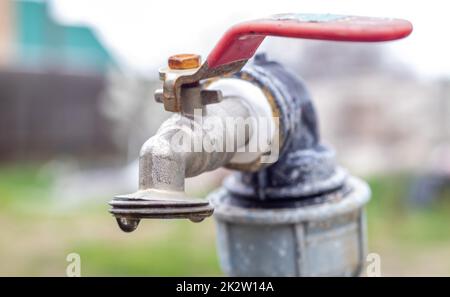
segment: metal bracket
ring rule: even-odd
[[[177,70],[168,68],[162,68],[159,72],[160,78],[163,82],[163,89],[160,89],[155,92],[155,100],[164,104],[165,110],[173,112],[181,112],[182,108],[182,104],[181,100],[190,100],[187,98],[181,98],[181,90],[183,86],[195,84],[205,79],[227,75],[235,73],[241,70],[244,65],[246,64],[247,60],[242,60],[211,69],[206,61],[200,68]],[[207,104],[219,102],[222,99],[220,91],[212,90],[206,90],[202,89],[201,91],[202,103]]]

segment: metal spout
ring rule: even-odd
[[[207,201],[199,199],[188,199],[184,193],[185,179],[229,164],[238,153],[243,151],[253,133],[256,128],[251,120],[246,131],[231,129],[225,123],[227,119],[245,119],[258,116],[257,110],[239,96],[229,96],[220,103],[208,105],[198,111],[199,118],[193,117],[191,112],[187,115],[180,113],[174,115],[163,123],[156,134],[144,143],[140,151],[139,164],[139,189],[134,193],[115,197],[109,204],[113,207],[109,210],[116,218],[120,228],[127,233],[136,229],[140,219],[145,218],[186,218],[194,222],[199,222],[213,214],[213,206]],[[233,142],[233,147],[220,147]],[[205,150],[205,142],[213,147]],[[264,99],[258,101],[267,104]],[[246,159],[241,156],[239,160]]]

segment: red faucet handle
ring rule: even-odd
[[[208,67],[213,69],[218,67],[242,60],[246,61],[252,57],[266,36],[274,36],[324,40],[342,41],[363,42],[374,42],[395,40],[408,36],[412,30],[412,24],[406,20],[355,16],[323,14],[279,14],[268,18],[255,20],[241,23],[230,28],[223,36],[208,56],[207,61]]]
[[[181,89],[183,85],[188,85],[205,79],[227,75],[240,71],[256,51],[266,36],[274,36],[337,41],[372,42],[395,40],[408,36],[412,30],[412,24],[405,20],[367,17],[323,14],[281,14],[267,18],[241,23],[230,28],[222,37],[209,55],[205,63],[197,68],[200,62],[198,58],[194,61],[190,61],[192,55],[183,55],[172,58],[173,69],[160,69],[160,76],[164,83],[163,89],[154,94],[157,102],[163,102],[166,110],[176,112],[181,111]],[[187,67],[190,62],[196,62]]]

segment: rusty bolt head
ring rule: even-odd
[[[199,55],[193,54],[177,54],[179,55],[174,55],[170,57],[169,56],[168,63],[170,69],[179,70],[192,69],[200,67],[201,62],[201,58]]]

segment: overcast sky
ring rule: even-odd
[[[124,66],[143,73],[154,73],[156,69],[165,64],[166,59],[170,54],[186,52],[200,53],[205,57],[226,29],[234,23],[245,20],[258,18],[277,13],[289,12],[306,13],[325,13],[393,17],[408,19],[413,23],[414,31],[407,39],[383,44],[393,54],[425,77],[443,75],[450,76],[450,44],[449,40],[450,17],[448,17],[450,2],[434,0],[421,1],[391,0],[308,0],[261,0],[257,1],[229,0],[214,1],[210,0],[160,0],[156,1],[146,0],[92,0],[88,1],[72,0],[58,0],[52,2],[52,13],[61,21],[68,24],[87,24],[95,28],[101,39]],[[270,55],[284,59],[291,59],[298,51],[288,50],[300,45],[294,40],[269,38],[262,44],[262,49],[268,51]]]

